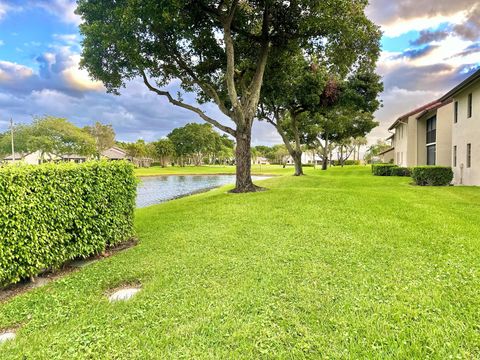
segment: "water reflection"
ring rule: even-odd
[[[235,175],[229,175],[172,175],[170,176],[159,176],[142,178],[137,190],[137,207],[140,208],[160,203],[181,196],[200,191],[217,187],[228,184],[233,184],[235,181]],[[253,180],[259,180],[269,178],[266,176],[252,176]]]

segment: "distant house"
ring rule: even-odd
[[[378,156],[381,162],[384,163],[392,163],[394,162],[395,154],[395,149],[392,147],[380,153],[379,152]]]
[[[29,153],[15,153],[14,156],[10,155],[5,157],[3,160],[5,163],[20,162],[31,165],[37,165],[43,162],[60,161],[61,158],[53,154],[43,154],[43,157],[41,151],[36,151]]]
[[[394,163],[395,157],[395,148],[393,144],[394,139],[394,135],[393,134],[385,140],[387,141],[385,142],[389,143],[390,147],[387,149],[379,153],[377,157],[377,161],[379,161],[383,163]]]
[[[64,162],[82,163],[86,162],[89,158],[86,156],[74,154],[70,154],[68,155],[62,155],[61,157]]]
[[[139,158],[135,157],[128,156],[126,151],[119,147],[115,146],[102,152],[102,157],[108,160],[114,161],[123,160],[131,161],[136,167],[150,167],[153,161],[153,159],[146,157]]]
[[[318,155],[311,151],[303,151],[302,154],[301,160],[302,164],[306,165],[310,164],[313,165],[317,165],[322,163],[322,160]],[[290,164],[294,164],[294,159],[290,156],[288,156],[287,159],[286,163],[292,165]]]
[[[257,157],[253,159],[253,164],[262,165],[268,165],[270,164],[267,158],[263,157]]]
[[[102,157],[106,158],[106,159],[114,161],[115,160],[128,160],[126,151],[118,147],[114,146],[106,150],[101,153]]]

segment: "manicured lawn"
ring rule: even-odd
[[[283,358],[287,359],[318,358],[401,358],[472,359],[480,356],[480,188],[426,188],[410,186],[408,178],[374,178],[366,167],[334,168],[326,172],[310,169],[306,177],[283,176],[262,181],[269,191],[244,195],[227,194],[225,188],[139,210],[135,216],[140,245],[94,264],[62,279],[0,305],[0,328],[20,324],[17,339],[0,346],[0,359],[34,359],[107,358],[111,359],[208,358]],[[143,290],[128,302],[110,304],[104,295],[109,289],[128,281],[143,283]]]
[[[187,166],[183,167],[175,166],[174,167],[170,166],[165,168],[160,167],[140,168],[136,169],[135,171],[138,176],[150,176],[179,174],[180,175],[192,175],[215,174],[235,174],[235,166],[222,166]],[[293,166],[288,166],[285,168],[279,165],[252,165],[252,174],[270,174],[274,175],[285,174],[293,174],[294,170]]]

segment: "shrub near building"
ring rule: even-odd
[[[392,169],[397,167],[396,165],[392,164],[385,164],[381,163],[383,164],[373,164],[372,167],[372,171],[373,175],[378,176],[391,176],[392,174]]]
[[[68,260],[100,253],[108,247],[133,237],[133,218],[137,184],[132,165],[125,162],[91,162],[79,165],[73,164],[48,164],[37,166],[8,166],[0,169],[0,285],[4,286],[38,274],[45,269],[56,268]]]
[[[413,168],[412,177],[417,185],[424,186],[447,186],[452,182],[453,178],[453,172],[451,167],[433,166],[422,166]]]

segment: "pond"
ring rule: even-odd
[[[146,177],[142,178],[137,190],[137,208],[141,208],[167,201],[172,199],[229,184],[235,184],[235,175],[171,175],[167,176],[160,176]],[[252,176],[252,180],[260,180],[269,178],[269,176]]]

